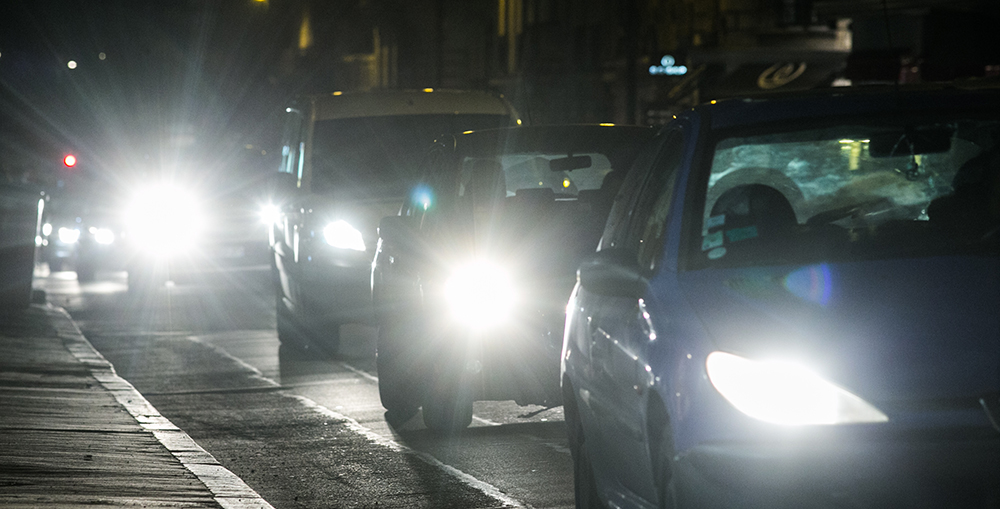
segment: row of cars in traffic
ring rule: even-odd
[[[502,99],[468,92],[389,92],[311,96],[289,107],[281,170],[275,179],[280,208],[270,231],[279,338],[285,343],[336,348],[340,323],[363,321],[378,325],[377,365],[380,393],[389,423],[405,422],[420,410],[427,428],[449,434],[470,425],[473,400],[514,400],[521,404],[564,405],[578,507],[1000,507],[1000,93],[993,87],[874,88],[714,101],[685,112],[660,129],[618,126],[521,126],[516,113]]]

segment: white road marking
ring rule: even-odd
[[[112,364],[97,351],[83,335],[64,309],[50,306],[47,311],[58,334],[74,357],[82,364],[90,368],[91,374],[136,420],[140,426],[147,430],[189,471],[199,479],[210,491],[217,502],[225,509],[275,509],[240,478],[224,467],[209,453],[202,448],[185,433],[160,414],[129,382],[117,375]]]
[[[509,507],[516,508],[531,509],[531,506],[510,497],[494,486],[442,462],[428,453],[416,450],[388,438],[364,426],[354,419],[348,416],[329,409],[302,395],[281,394],[284,396],[294,398],[309,408],[324,415],[344,422],[349,429],[365,437],[374,443],[405,454],[411,454],[428,464],[438,468],[467,485],[482,492]],[[222,355],[232,360],[254,373],[255,377],[275,385],[281,385],[268,378],[257,368],[230,354],[222,348],[203,342],[195,337],[189,337],[192,341],[196,341],[212,348]],[[379,378],[361,370],[342,362],[341,366],[365,379],[377,384]],[[485,419],[476,419],[490,425],[500,425]]]

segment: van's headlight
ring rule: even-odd
[[[337,220],[326,225],[323,230],[323,237],[328,244],[336,248],[360,251],[366,251],[362,233],[344,220]]]
[[[205,225],[205,218],[199,209],[197,199],[190,193],[183,189],[167,185],[145,188],[136,194],[126,211],[126,220],[131,238],[142,248],[156,254],[166,254],[184,251],[193,247]]]
[[[716,351],[707,356],[706,367],[712,386],[736,408],[750,417],[775,424],[790,425],[826,425],[887,422],[889,418],[874,406],[855,395],[825,380],[806,368],[790,362],[774,361],[755,361],[725,352]]]
[[[480,329],[495,325],[508,319],[515,304],[517,298],[513,282],[508,272],[498,265],[484,261],[478,261],[461,266],[452,273],[445,283],[445,297],[452,316],[457,321],[473,328]]]

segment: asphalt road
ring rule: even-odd
[[[148,296],[128,294],[124,272],[101,273],[95,282],[79,285],[73,272],[38,273],[50,301],[67,309],[92,344],[161,412],[276,508],[311,507],[448,507],[465,508],[520,507],[553,508],[573,506],[572,469],[561,408],[520,407],[512,402],[476,402],[473,426],[457,438],[436,437],[423,428],[419,415],[396,431],[386,425],[378,396],[374,356],[375,329],[358,325],[343,326],[341,354],[332,356],[281,348],[274,329],[274,300],[268,272],[265,267],[214,274],[163,287]]]

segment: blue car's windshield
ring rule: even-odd
[[[842,125],[765,134],[728,137],[717,142],[711,164],[697,245],[702,262],[711,266],[749,265],[920,256],[955,253],[996,254],[1000,221],[1000,121],[960,118],[943,121],[870,125]]]

